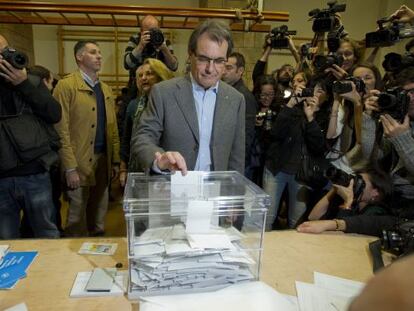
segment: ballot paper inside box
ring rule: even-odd
[[[270,197],[261,189],[237,172],[189,172],[184,178],[180,173],[173,175],[146,176],[139,174],[129,174],[124,199],[124,210],[127,224],[128,240],[129,278],[128,295],[130,299],[136,299],[142,296],[199,292],[216,290],[230,285],[259,279],[266,212],[270,204]]]

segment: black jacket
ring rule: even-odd
[[[245,127],[245,151],[246,165],[250,158],[250,153],[255,133],[255,123],[257,110],[258,108],[256,100],[254,96],[245,85],[242,79],[241,79],[232,86],[241,93],[242,93],[245,99],[246,107],[245,114],[246,112]]]
[[[270,133],[271,144],[267,152],[265,167],[275,175],[280,171],[290,174],[296,174],[300,166],[302,145],[305,144],[309,154],[315,156],[323,156],[325,152],[325,138],[321,129],[316,121],[308,122],[304,113],[302,104],[299,104],[292,108],[283,107],[277,116]]]
[[[40,173],[48,169],[58,159],[56,151],[59,146],[59,139],[51,124],[57,123],[61,118],[61,106],[52,96],[50,92],[38,77],[28,75],[28,79],[16,86],[0,79],[0,167],[0,177],[22,176]]]

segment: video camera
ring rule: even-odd
[[[334,81],[333,84],[332,89],[333,93],[340,94],[342,94],[347,93],[352,91],[352,82],[354,83],[356,91],[359,93],[365,93],[366,89],[365,88],[365,84],[363,80],[355,77],[350,76],[352,77],[348,77],[341,81]]]
[[[377,22],[379,29],[374,32],[367,33],[365,37],[365,43],[366,47],[383,47],[392,46],[395,42],[399,40],[400,26],[398,22],[393,22],[388,18],[381,18]],[[386,26],[383,25],[390,22],[390,24]]]
[[[352,175],[348,174],[341,170],[333,166],[331,166],[326,170],[324,174],[327,179],[328,179],[334,184],[346,187],[348,187],[352,179],[353,180],[354,180],[353,190],[354,196],[354,200],[356,200],[361,196],[363,191],[364,191],[366,185],[365,182],[360,174],[354,175]]]
[[[314,21],[312,27],[313,32],[317,33],[324,32],[328,32],[332,31],[337,27],[337,23],[335,13],[340,12],[344,12],[346,8],[346,4],[337,4],[337,1],[327,1],[328,8],[324,9],[315,9],[311,10],[308,14]]]
[[[403,55],[396,53],[391,52],[385,55],[382,65],[385,71],[390,72],[398,73],[399,72],[403,69],[407,67],[414,66],[414,54],[409,52]]]
[[[316,70],[320,72],[321,72],[335,64],[341,67],[344,61],[344,57],[335,53],[331,53],[325,56],[323,55],[316,55],[314,59],[313,64]]]
[[[18,69],[22,69],[28,66],[28,58],[26,54],[15,49],[10,47],[7,47],[1,51],[0,54],[3,58],[4,59],[11,64],[14,68]]]
[[[409,102],[410,104],[410,99],[405,90],[399,87],[395,87],[382,92],[378,95],[378,99],[377,103],[379,108],[379,112],[375,113],[373,117],[378,117],[382,114],[388,114],[396,120],[403,123],[405,116],[408,112]]]
[[[414,250],[414,221],[403,220],[405,221],[397,223],[394,230],[383,230],[383,236],[381,240],[382,248],[398,256],[403,256],[412,253]]]
[[[289,42],[287,36],[290,35],[296,35],[297,32],[288,30],[288,26],[286,25],[281,25],[283,26],[273,28],[271,31],[271,35],[270,37],[271,41],[270,46],[274,49],[279,49],[288,48],[289,46]]]
[[[158,28],[153,28],[149,30],[150,34],[150,44],[154,46],[156,48],[160,46],[164,43],[164,36],[162,31]]]

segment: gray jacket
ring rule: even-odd
[[[186,161],[188,170],[193,170],[195,166],[199,147],[199,131],[197,117],[190,76],[182,77],[161,82],[153,87],[151,91],[149,103],[142,115],[139,126],[132,132],[131,149],[131,157],[137,157],[138,164],[144,169],[151,168],[155,157],[155,152],[174,151],[179,151]],[[245,101],[242,95],[224,82],[220,81],[219,83],[215,109],[212,134],[210,143],[212,170],[216,171],[235,170],[244,173],[245,153]]]

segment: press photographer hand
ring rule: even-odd
[[[346,93],[340,94],[339,95],[340,97],[350,101],[355,104],[361,104],[361,96],[356,90],[356,88],[354,82],[350,81],[348,82],[351,83],[352,87],[352,91]]]
[[[315,112],[319,110],[319,101],[318,97],[314,96],[314,97],[307,97],[304,103],[304,112],[309,123],[313,121]]]
[[[338,80],[342,80],[349,75],[348,74],[344,69],[335,64],[332,65],[332,66],[324,70],[326,71],[323,72],[328,73],[332,73],[334,77]]]
[[[398,21],[398,22],[405,23],[409,23],[414,21],[414,11],[405,5],[403,5],[389,17],[392,17],[390,18]]]
[[[405,116],[404,121],[402,124],[396,120],[388,114],[385,114],[380,116],[380,122],[382,123],[384,131],[384,135],[389,138],[398,136],[403,133],[410,130],[410,123],[409,116],[407,115]]]
[[[377,90],[371,90],[364,99],[364,103],[365,113],[369,114],[367,115],[372,115],[373,112],[377,112],[379,111],[378,100],[378,94],[381,92]]]
[[[353,190],[354,184],[354,179],[351,179],[350,184],[346,187],[339,185],[336,184],[332,185],[336,188],[336,192],[344,201],[344,203],[338,207],[346,210],[351,208],[354,198],[354,194]]]
[[[140,39],[139,46],[141,49],[145,48],[145,47],[150,41],[150,31],[145,31],[141,33],[141,37]]]
[[[25,68],[21,69],[17,69],[15,68],[0,55],[0,76],[2,77],[11,83],[15,86],[18,85],[27,79],[27,73]]]

